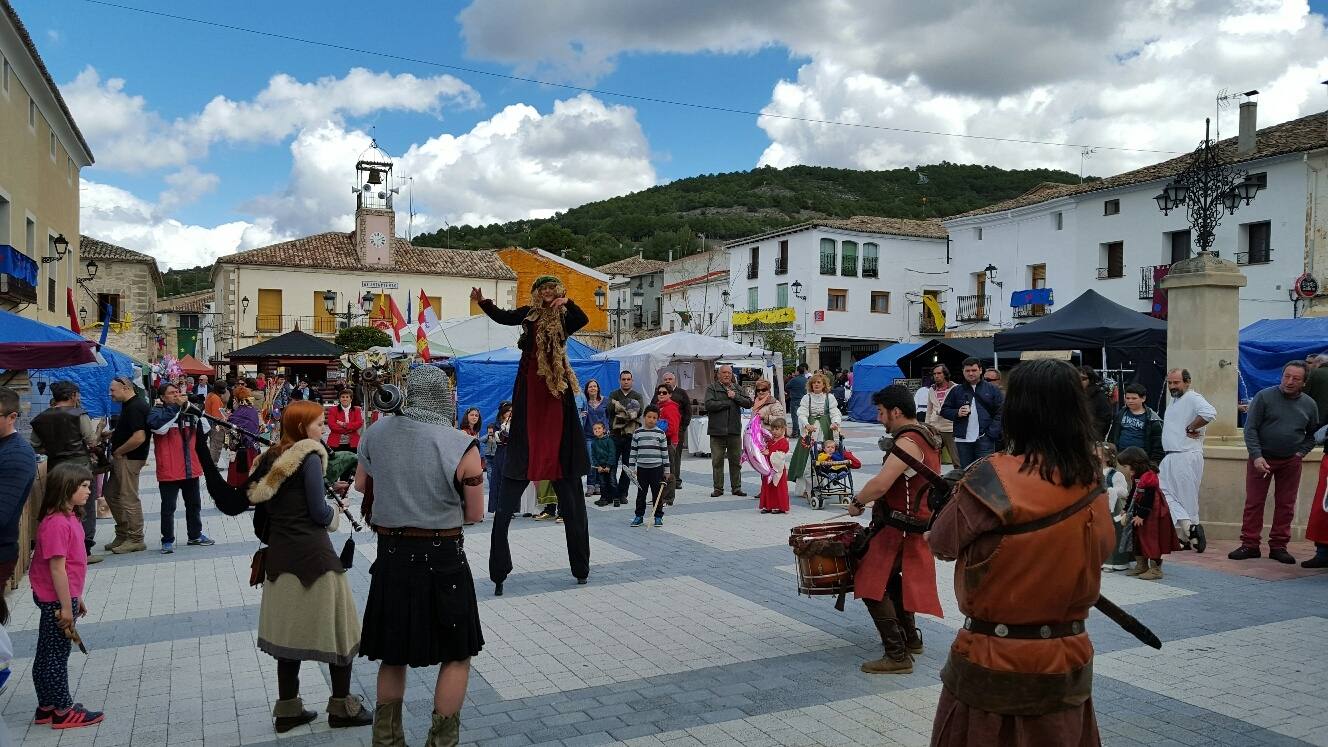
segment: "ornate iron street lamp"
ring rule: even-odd
[[[1205,138],[1194,152],[1187,166],[1154,198],[1160,210],[1166,215],[1173,209],[1185,208],[1193,234],[1193,240],[1200,254],[1210,253],[1223,209],[1232,214],[1243,204],[1248,206],[1262,186],[1248,179],[1248,173],[1222,161],[1217,143],[1209,136],[1210,120],[1205,120]]]

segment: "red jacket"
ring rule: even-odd
[[[196,440],[202,433],[203,424],[195,415],[181,414],[177,406],[154,406],[150,412],[147,424],[153,435],[153,449],[156,461],[156,477],[159,482],[171,482],[198,478],[203,475],[196,449]]]
[[[349,436],[349,445],[353,448],[358,449],[360,438],[360,432],[364,425],[362,408],[358,406],[351,406],[348,416],[338,403],[327,411],[327,423],[330,431],[327,443],[329,448],[335,448],[341,444],[341,438],[344,434]]]
[[[660,408],[660,419],[667,422],[667,437],[670,445],[675,446],[679,443],[681,423],[681,414],[677,403],[672,400],[667,400],[662,404],[656,402],[656,406]]]

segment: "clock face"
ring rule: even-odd
[[[377,247],[383,247],[386,243],[386,236],[380,232],[376,231],[369,235],[369,240],[371,244]]]

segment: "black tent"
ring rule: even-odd
[[[978,358],[984,365],[991,365],[995,360],[992,337],[972,337],[970,338],[947,338],[930,340],[911,352],[899,357],[896,364],[907,377],[929,380],[930,370],[937,364],[942,363],[948,366],[953,376],[957,379],[963,359]],[[1008,365],[1011,359],[1018,360],[1018,352],[1005,352],[1000,356]]]
[[[1166,363],[1167,323],[1111,301],[1095,291],[1088,290],[1057,311],[1036,321],[997,333],[994,338],[994,351],[1015,351],[1080,350],[1085,361],[1100,361],[1099,369],[1133,371],[1125,374],[1126,381],[1137,381],[1147,387],[1150,393],[1149,402],[1158,403],[1162,394]]]

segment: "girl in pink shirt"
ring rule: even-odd
[[[47,476],[29,578],[35,602],[40,610],[39,636],[32,671],[38,702],[34,724],[50,724],[55,729],[68,729],[94,725],[103,721],[104,713],[89,711],[73,701],[68,684],[68,660],[75,617],[86,615],[87,609],[82,597],[87,568],[87,556],[81,518],[90,493],[92,475],[86,467],[70,462],[57,465]]]

